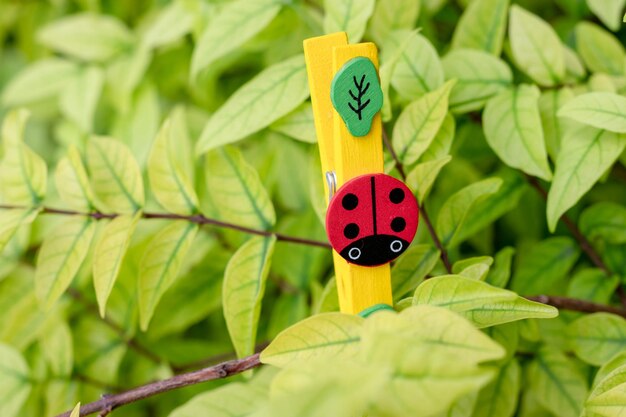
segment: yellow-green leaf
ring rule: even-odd
[[[94,198],[92,189],[84,166],[79,152],[75,145],[71,145],[66,156],[58,162],[55,174],[55,181],[57,190],[61,198],[69,208],[81,211],[87,212],[92,210],[94,206]]]
[[[452,157],[448,155],[441,158],[420,163],[415,166],[413,170],[410,171],[406,178],[406,183],[416,196],[419,203],[423,204],[439,173],[446,164],[451,161]]]
[[[196,224],[185,221],[173,221],[162,230],[150,241],[140,262],[139,269],[139,312],[141,328],[146,331],[159,300],[176,279],[181,265],[185,258],[186,254],[193,242],[198,229]]]
[[[310,102],[305,102],[295,110],[273,123],[270,127],[271,129],[306,143],[315,143],[317,142],[312,109]]]
[[[73,367],[73,342],[71,330],[69,326],[65,321],[57,320],[54,325],[47,328],[40,340],[43,355],[49,367],[52,374],[56,377],[70,377]]]
[[[484,282],[456,275],[447,275],[429,279],[420,285],[417,289],[414,296],[414,305],[433,305],[447,308],[462,315],[480,327],[487,327],[528,318],[552,318],[558,316],[558,310],[551,306],[527,300],[510,291],[492,286]]]
[[[343,31],[347,32],[349,43],[358,43],[364,34],[367,22],[374,10],[375,0],[324,0],[324,7],[325,12],[324,21],[324,29],[325,33],[331,33]]]
[[[617,354],[626,350],[626,320],[619,316],[607,313],[595,313],[580,318],[571,323],[568,328],[568,338],[571,342],[571,346],[578,357],[586,362],[596,366],[600,366]]]
[[[391,271],[392,277],[392,293],[396,301],[409,292],[413,291],[424,279],[428,273],[430,273],[435,266],[440,256],[440,251],[428,244],[414,244],[403,254],[393,266]]]
[[[17,417],[22,406],[28,397],[31,390],[31,381],[30,372],[27,364],[20,352],[11,346],[0,342],[0,414],[4,417]]]
[[[243,357],[253,353],[261,307],[261,303],[264,295],[266,279],[268,274],[276,237],[253,237],[247,242],[233,255],[226,268],[223,286],[223,305],[224,315],[230,336],[238,356]]]
[[[589,8],[608,28],[615,32],[619,30],[622,22],[622,13],[626,4],[626,0],[585,0]]]
[[[618,76],[623,76],[625,67],[626,52],[623,46],[617,38],[600,27],[590,22],[583,21],[576,25],[576,48],[583,60],[586,66],[593,72],[605,73]]]
[[[256,384],[243,384],[239,382],[234,382],[194,396],[190,401],[172,411],[169,417],[197,417],[201,416],[222,417],[229,417],[249,415],[254,411],[258,409],[259,404],[263,402],[267,397],[267,393]]]
[[[70,285],[87,254],[95,231],[95,221],[90,218],[71,218],[55,228],[44,240],[37,259],[37,266],[35,280],[35,290],[37,297],[46,310],[50,309]]]
[[[70,417],[80,417],[80,410],[81,404],[82,403],[78,402],[72,411],[70,415]]]
[[[586,417],[619,417],[623,416],[623,412],[626,408],[626,365],[622,365],[617,367],[608,373],[604,373],[595,385],[585,404]],[[603,367],[598,374],[604,371]]]
[[[477,280],[484,281],[493,263],[493,258],[489,256],[481,256],[479,257],[474,257],[461,260],[454,263],[452,269],[453,274]]]
[[[141,43],[146,48],[151,49],[170,44],[175,42],[187,34],[193,27],[195,20],[194,12],[190,3],[177,1],[168,5],[161,10],[157,18],[150,24],[148,28],[142,35]],[[215,23],[221,22],[217,19]]]
[[[478,396],[472,417],[512,417],[516,411],[521,381],[521,374],[520,367],[517,360],[513,359],[500,369],[496,378],[481,390]]]
[[[87,148],[87,158],[89,171],[91,175],[91,181],[94,192],[106,209],[122,213],[133,213],[144,205],[144,189],[140,170],[136,160],[126,145],[121,142],[111,138],[101,137],[92,137],[89,141]]]
[[[29,224],[33,222],[41,210],[37,208],[27,208],[25,209],[20,209],[0,210],[0,255],[7,244],[13,237],[21,226]]]
[[[107,301],[120,270],[121,264],[137,224],[142,215],[141,210],[133,214],[123,214],[113,219],[105,226],[95,247],[93,265],[93,279],[96,296],[101,316],[104,318]]]
[[[559,110],[558,117],[565,117],[597,128],[619,133],[626,133],[626,98],[618,94],[603,92],[594,92],[581,95],[570,100]]]
[[[467,48],[483,50],[498,57],[501,53],[505,35],[507,19],[507,12],[510,0],[473,0],[469,5],[459,20],[454,33],[452,41],[452,49]]]
[[[66,117],[77,125],[83,132],[88,133],[92,132],[95,112],[98,101],[104,85],[104,74],[103,70],[95,66],[91,66],[86,68],[79,73],[76,80],[68,84],[61,94],[60,101],[60,108],[62,112]]]
[[[543,91],[539,100],[539,108],[547,151],[553,160],[556,160],[560,150],[564,124],[562,119],[557,116],[559,109],[566,103],[574,97],[573,91],[569,88],[561,88],[563,89]]]
[[[350,315],[339,313],[325,313],[310,317],[282,331],[261,354],[261,362],[276,366],[284,367],[295,361],[305,361],[318,357],[354,357],[358,351],[357,347],[361,339],[360,335],[364,319],[356,315]]]
[[[373,40],[381,46],[387,40],[389,36],[394,30],[405,29],[413,29],[415,25],[420,12],[421,0],[387,0],[377,2],[370,20],[368,30]]]

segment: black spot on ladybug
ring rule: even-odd
[[[410,243],[395,236],[378,234],[380,235],[374,235],[366,236],[355,241],[341,251],[340,255],[349,262],[355,264],[363,266],[373,266],[385,264],[396,258],[407,249]]]
[[[389,198],[392,203],[397,204],[401,203],[404,200],[405,196],[404,190],[400,188],[395,188],[393,189],[392,189],[389,195]]]
[[[353,239],[357,237],[359,233],[360,230],[357,224],[353,223],[349,223],[344,229],[344,236],[349,239]]]
[[[391,228],[393,231],[398,233],[403,231],[405,229],[406,225],[406,221],[401,217],[396,217],[392,220],[391,224]]]
[[[351,210],[355,209],[358,205],[358,198],[355,194],[349,193],[344,196],[342,200],[342,204],[343,208],[347,210]]]

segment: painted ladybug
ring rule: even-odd
[[[407,249],[415,235],[418,224],[419,213],[417,201],[408,187],[402,182],[390,176],[378,173],[362,175],[349,180],[339,189],[330,202],[326,217],[326,231],[332,247],[348,262],[364,266],[373,266],[385,264],[396,258]]]

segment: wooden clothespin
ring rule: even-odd
[[[379,111],[382,105],[382,94],[378,77],[378,52],[374,43],[348,44],[346,34],[342,32],[304,40],[304,49],[317,137],[325,186],[330,198],[326,222],[327,233],[332,246],[341,312],[354,314],[363,313],[379,307],[392,305],[390,261],[406,250],[415,234],[418,218],[417,202],[410,191],[401,181],[383,174],[382,124]]]

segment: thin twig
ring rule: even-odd
[[[217,364],[224,361],[229,360],[236,358],[236,354],[234,351],[215,355],[204,359],[198,360],[194,362],[189,363],[180,365],[172,365],[172,370],[177,373],[181,372],[185,372],[198,369]],[[258,343],[255,347],[254,352],[259,353],[269,345],[269,341]]]
[[[435,230],[424,205],[418,203],[419,210],[422,218],[428,229],[430,235],[435,245],[440,252],[440,257],[445,268],[448,273],[452,274],[452,266],[449,259],[447,251],[441,242]],[[383,129],[382,135],[385,145],[395,162],[395,166],[404,182],[406,180],[406,175],[403,164],[402,164],[393,148],[385,130]]]
[[[539,295],[538,296],[526,297],[527,299],[553,306],[560,309],[589,313],[604,312],[615,314],[620,316],[626,318],[626,310],[624,309],[596,303],[583,300],[557,296]]]

